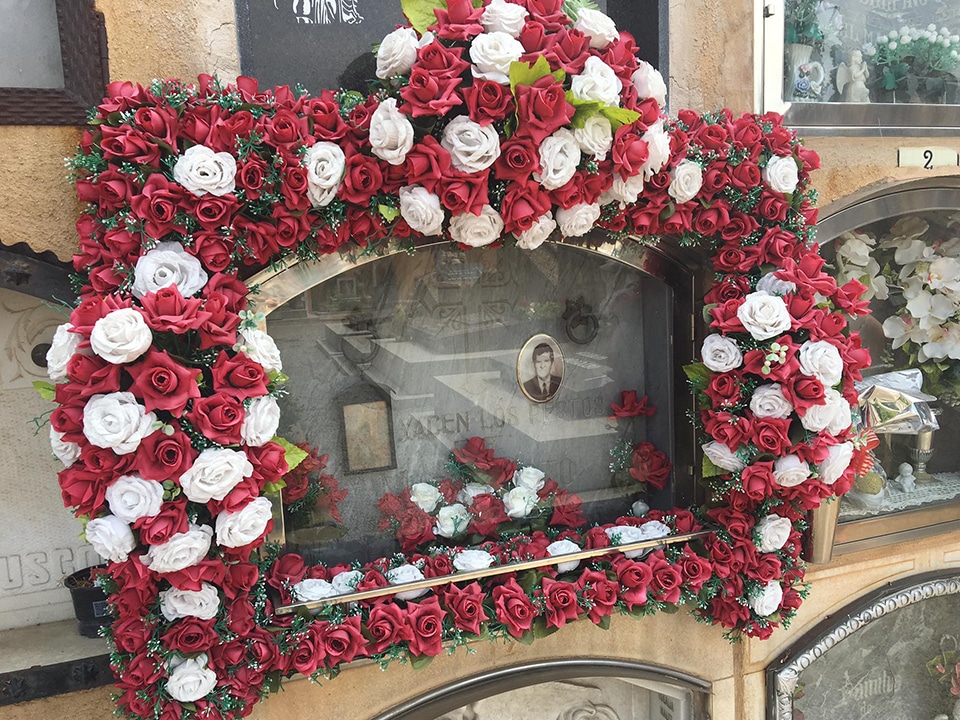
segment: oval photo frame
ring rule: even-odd
[[[517,358],[517,383],[524,395],[531,401],[537,403],[546,403],[555,398],[562,386],[564,375],[564,358],[560,343],[553,337],[545,333],[537,333],[527,340],[521,348]]]

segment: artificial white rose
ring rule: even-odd
[[[501,84],[509,84],[510,64],[518,61],[525,52],[523,45],[511,34],[494,31],[480,34],[473,39],[469,50],[470,58],[472,62],[471,69],[473,77],[484,79]]]
[[[781,297],[760,291],[748,294],[737,310],[737,317],[754,339],[760,341],[770,339],[790,330],[792,323],[788,308]]]
[[[644,179],[648,180],[654,175],[661,171],[670,158],[671,153],[670,146],[670,135],[663,129],[663,120],[658,120],[641,136],[642,140],[647,143],[648,155],[641,167]]]
[[[311,602],[334,597],[338,594],[336,588],[328,581],[317,578],[307,578],[291,586],[291,594],[294,599],[303,602]]]
[[[203,145],[193,145],[178,157],[173,169],[174,180],[194,195],[200,197],[209,193],[216,196],[223,196],[234,191],[237,166],[235,158],[227,152],[215,152],[210,148]]]
[[[232,548],[243,547],[255,541],[265,533],[272,518],[272,503],[267,497],[258,497],[243,506],[239,511],[233,512],[224,511],[218,514],[216,520],[216,538],[219,545]]]
[[[787,194],[792,193],[796,190],[799,178],[797,161],[791,156],[772,156],[762,171],[762,178],[769,188],[776,192]]]
[[[344,151],[336,144],[325,140],[316,143],[309,148],[305,154],[302,161],[307,170],[307,191],[308,197],[313,207],[322,207],[328,205],[335,197],[344,177],[346,162]]]
[[[427,483],[415,483],[410,488],[411,501],[423,511],[428,513],[432,512],[440,501],[442,496],[438,489],[434,485]]]
[[[588,7],[584,7],[579,10],[577,18],[573,27],[586,35],[590,38],[590,47],[596,49],[602,49],[620,37],[613,20],[601,11],[592,9]]]
[[[643,190],[644,186],[644,177],[642,172],[624,179],[619,173],[615,173],[612,186],[600,197],[600,205],[613,201],[630,204],[636,202]]]
[[[726,372],[740,367],[743,359],[742,354],[735,340],[719,334],[709,334],[704,340],[701,350],[702,363],[712,372]]]
[[[105,498],[113,515],[128,523],[133,523],[140,518],[156,516],[162,508],[164,489],[162,483],[154,480],[146,480],[137,475],[123,475],[110,484],[105,491]]]
[[[480,247],[491,244],[499,239],[503,232],[504,224],[500,215],[491,205],[484,205],[479,216],[467,212],[453,217],[450,222],[449,229],[450,235],[454,242],[462,243],[471,247]]]
[[[507,516],[513,519],[518,519],[523,518],[530,514],[536,506],[538,498],[536,492],[527,488],[519,487],[515,487],[503,495],[502,499]]]
[[[783,296],[795,292],[797,288],[795,283],[778,278],[775,273],[771,272],[761,277],[756,286],[756,290],[766,292],[770,294]]]
[[[146,413],[133,394],[128,392],[117,392],[92,396],[83,409],[83,432],[88,441],[98,447],[110,449],[118,455],[130,454],[136,450],[143,438],[154,432],[154,423],[158,421],[154,413]]]
[[[179,482],[187,499],[193,502],[206,503],[212,500],[222,501],[243,479],[252,475],[254,469],[245,452],[226,448],[207,448],[202,451],[189,469],[180,476]]]
[[[783,598],[783,591],[778,581],[774,580],[766,584],[759,595],[749,598],[748,603],[750,607],[758,616],[765,617],[770,615],[778,610]]]
[[[153,340],[152,332],[146,323],[142,314],[134,308],[123,308],[112,311],[95,322],[90,339],[91,347],[96,355],[113,364],[125,364],[134,361],[146,352],[152,344]]]
[[[183,590],[173,587],[160,593],[160,610],[168,622],[187,617],[195,617],[201,620],[209,620],[216,617],[220,604],[219,592],[217,587],[207,582],[203,582],[199,591]]]
[[[377,52],[377,59],[376,76],[381,79],[385,79],[408,74],[417,59],[418,39],[416,31],[412,27],[397,28],[385,36],[381,42]]]
[[[243,328],[238,331],[238,345],[236,349],[245,353],[248,357],[261,365],[266,373],[277,372],[282,372],[282,364],[280,354],[275,342],[270,335],[256,328]]]
[[[670,534],[669,527],[659,521],[650,521],[641,526],[616,526],[606,529],[605,532],[612,542],[621,545],[664,537]],[[653,548],[625,551],[624,556],[628,558],[634,558],[648,554]]]
[[[535,492],[539,492],[545,484],[545,473],[537,468],[528,466],[517,470],[514,474],[512,480],[515,487],[523,487],[531,490]]]
[[[816,377],[826,387],[831,387],[839,383],[842,379],[843,363],[838,349],[828,341],[806,341],[801,346],[797,355],[799,363],[800,372],[806,375]]]
[[[73,465],[79,457],[80,453],[80,447],[78,443],[63,440],[63,433],[57,432],[51,424],[49,433],[52,453],[62,462],[65,467],[69,467]]]
[[[582,127],[572,129],[575,139],[582,153],[594,156],[598,161],[604,159],[612,146],[613,140],[612,126],[609,120],[601,114],[595,114],[586,119]]]
[[[640,60],[638,69],[631,75],[631,80],[636,88],[639,100],[654,98],[662,109],[666,102],[666,86],[661,73],[647,62]]]
[[[668,193],[678,205],[692,200],[701,189],[703,181],[703,172],[701,166],[695,161],[684,159],[670,172],[671,181],[668,187]]]
[[[601,208],[599,204],[578,203],[569,208],[558,208],[556,212],[556,218],[561,234],[565,237],[578,237],[584,235],[593,228],[601,213]]]
[[[454,118],[444,130],[440,145],[450,152],[452,165],[460,171],[470,173],[479,172],[491,166],[500,155],[500,142],[499,135],[493,124],[483,126],[470,120],[468,116],[462,115]]]
[[[534,178],[547,190],[557,189],[565,185],[573,178],[581,159],[580,149],[573,133],[565,128],[561,128],[543,140],[539,149],[541,172],[534,174]]]
[[[465,507],[459,503],[454,503],[440,509],[437,514],[437,520],[434,531],[440,537],[452,538],[457,537],[465,533],[470,522],[471,516]]]
[[[781,487],[793,487],[801,484],[810,476],[811,472],[809,465],[800,459],[798,455],[794,454],[788,454],[779,458],[775,461],[773,474],[776,481]]]
[[[174,534],[164,543],[151,546],[146,554],[142,558],[143,563],[155,572],[161,573],[175,572],[197,564],[206,557],[211,545],[213,534],[213,529],[206,525],[198,525],[190,523],[186,532]]]
[[[364,573],[356,570],[342,571],[331,579],[331,582],[338,595],[349,594],[355,592],[358,585],[364,578]]]
[[[138,259],[134,269],[134,279],[130,290],[135,297],[140,298],[149,293],[174,285],[185,298],[194,295],[206,285],[208,276],[201,263],[197,258],[187,252],[179,242],[162,242]]]
[[[201,653],[197,656],[192,658],[172,658],[169,662],[170,675],[166,682],[166,692],[175,700],[182,703],[191,703],[206,697],[217,686],[217,677],[216,672],[207,666],[208,658],[206,653]]]
[[[622,89],[622,82],[613,69],[596,56],[589,56],[581,73],[572,77],[571,84],[571,89],[575,98],[586,101],[597,101],[609,106],[618,107],[620,102],[620,93]]]
[[[794,411],[793,404],[783,395],[782,386],[778,383],[771,383],[759,386],[755,389],[750,401],[749,407],[756,417],[770,417],[784,419],[789,417]]]
[[[842,476],[849,466],[853,458],[854,446],[851,442],[845,442],[830,446],[827,457],[818,467],[819,479],[824,483],[828,485],[832,485]]]
[[[494,557],[489,553],[481,550],[470,549],[461,551],[453,558],[453,565],[456,570],[460,572],[466,572],[485,569],[491,566],[494,562]]]
[[[809,407],[801,418],[801,423],[806,430],[815,433],[823,431],[835,436],[852,425],[852,418],[850,405],[839,392],[831,388],[825,388],[825,403],[821,405],[813,405]]]
[[[547,240],[557,227],[557,224],[551,212],[547,211],[546,213],[538,218],[530,228],[518,234],[514,234],[517,239],[517,247],[526,250],[531,250],[535,249],[541,245]]]
[[[493,0],[485,7],[480,22],[486,32],[496,32],[505,33],[515,38],[519,36],[524,26],[529,13],[523,6],[503,0]]]
[[[392,165],[400,165],[404,163],[407,153],[411,150],[414,140],[414,129],[408,117],[397,109],[397,102],[395,98],[389,98],[382,101],[371,116],[369,134],[372,154]]]
[[[399,189],[400,207],[400,215],[412,229],[426,236],[441,234],[443,230],[444,212],[438,196],[420,185],[404,186]]]
[[[738,472],[746,467],[746,463],[734,454],[726,444],[716,441],[712,441],[701,446],[705,456],[717,467],[732,472]]]
[[[88,521],[85,530],[86,539],[101,557],[111,562],[125,562],[128,558],[128,554],[136,547],[137,543],[130,527],[126,522],[112,515],[108,515]]]
[[[754,528],[756,546],[759,552],[767,553],[782,549],[789,538],[793,526],[789,519],[775,514],[771,514],[764,517]]]
[[[269,396],[262,396],[253,399],[245,406],[244,419],[241,426],[241,435],[243,443],[251,447],[260,447],[272,440],[278,430],[280,418],[280,407],[274,398]]]
[[[388,570],[385,575],[388,582],[392,585],[414,582],[425,579],[425,577],[419,568],[410,564],[405,564]],[[399,600],[411,600],[421,596],[428,592],[428,588],[412,590],[396,593],[395,598]]]
[[[476,497],[486,494],[490,494],[494,491],[491,486],[480,483],[466,483],[458,494],[458,500],[465,505],[470,505]]]
[[[579,552],[582,548],[571,540],[565,539],[552,542],[546,548],[547,554],[552,557]],[[580,560],[574,560],[572,561],[560,562],[556,564],[557,573],[564,573],[573,571],[580,565]]]
[[[67,379],[67,365],[70,360],[78,351],[79,345],[83,339],[81,335],[70,331],[74,328],[70,322],[58,326],[51,341],[51,345],[46,354],[46,367],[48,376],[54,383]]]
[[[631,513],[636,517],[643,517],[647,515],[650,511],[650,507],[645,501],[641,500],[637,500],[632,504],[631,509]]]

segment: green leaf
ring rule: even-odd
[[[384,219],[388,222],[393,222],[398,217],[400,213],[399,209],[389,206],[390,205],[379,204],[378,207],[379,212]]]
[[[55,396],[55,386],[49,382],[43,381],[33,381],[32,385],[36,392],[45,400],[54,400]]]
[[[278,494],[287,485],[282,479],[276,482],[269,482],[264,485],[264,493],[269,495],[270,494]]]
[[[446,9],[447,7],[445,0],[401,0],[401,4],[403,13],[415,30],[420,34],[424,34],[429,26],[436,23],[436,17],[433,11],[436,9]]]
[[[566,100],[575,107],[575,113],[571,121],[573,128],[582,128],[588,119],[599,112],[603,107],[603,103],[599,101],[584,100],[575,98],[572,91],[566,91]]]
[[[534,637],[537,639],[542,639],[557,632],[559,628],[555,627],[548,627],[544,618],[540,617],[535,620],[532,628]]]
[[[601,617],[599,622],[595,626],[603,630],[609,630],[611,622],[611,615],[606,615]]]
[[[274,671],[267,674],[262,687],[267,691],[272,693],[281,690],[281,675],[280,671]]]
[[[609,120],[614,131],[623,125],[631,124],[640,118],[640,114],[635,111],[624,108],[609,106],[604,105],[599,111]]]
[[[701,362],[699,363],[694,363],[683,366],[683,370],[687,377],[690,381],[694,388],[701,391],[706,389],[712,376],[711,371]]]
[[[728,472],[725,470],[716,466],[705,454],[702,459],[702,476],[704,479],[721,475]]]
[[[580,11],[585,8],[600,11],[599,6],[592,0],[565,0],[562,6],[563,13],[574,22],[578,19]]]
[[[288,466],[288,470],[292,470],[298,466],[309,454],[280,436],[273,436],[272,441],[284,448],[286,461]]]
[[[433,656],[419,655],[414,655],[410,654],[410,661],[411,667],[415,670],[422,670],[429,666],[434,658]]]
[[[484,0],[472,0],[472,4],[474,8],[479,8],[483,6],[483,4]]]
[[[560,83],[564,82],[565,76],[563,69],[551,72],[549,62],[541,54],[533,64],[522,62],[511,62],[509,71],[511,92],[515,97],[517,85],[533,85],[543,77],[552,76]]]
[[[519,638],[514,638],[520,643],[526,645],[532,645],[535,639],[536,639],[533,630],[528,630],[522,634]]]

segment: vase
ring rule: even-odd
[[[100,628],[111,623],[112,619],[107,603],[107,599],[101,588],[93,584],[91,578],[91,568],[85,568],[63,577],[62,584],[70,591],[80,635],[92,638],[98,637]]]
[[[817,508],[808,513],[809,528],[804,539],[803,557],[807,562],[820,564],[829,562],[832,558],[834,542],[841,501],[839,497],[829,502],[824,502]]]
[[[799,67],[809,63],[812,55],[813,50],[812,46],[800,43],[787,43],[785,46],[785,53],[788,85],[784,94],[786,100],[798,99],[795,94],[796,88],[796,84],[800,76]]]

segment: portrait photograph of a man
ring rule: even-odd
[[[548,335],[540,333],[530,338],[523,346],[518,357],[517,368],[518,383],[525,396],[532,401],[540,403],[547,402],[555,396],[561,387],[563,379],[563,357],[559,345],[555,339]]]

